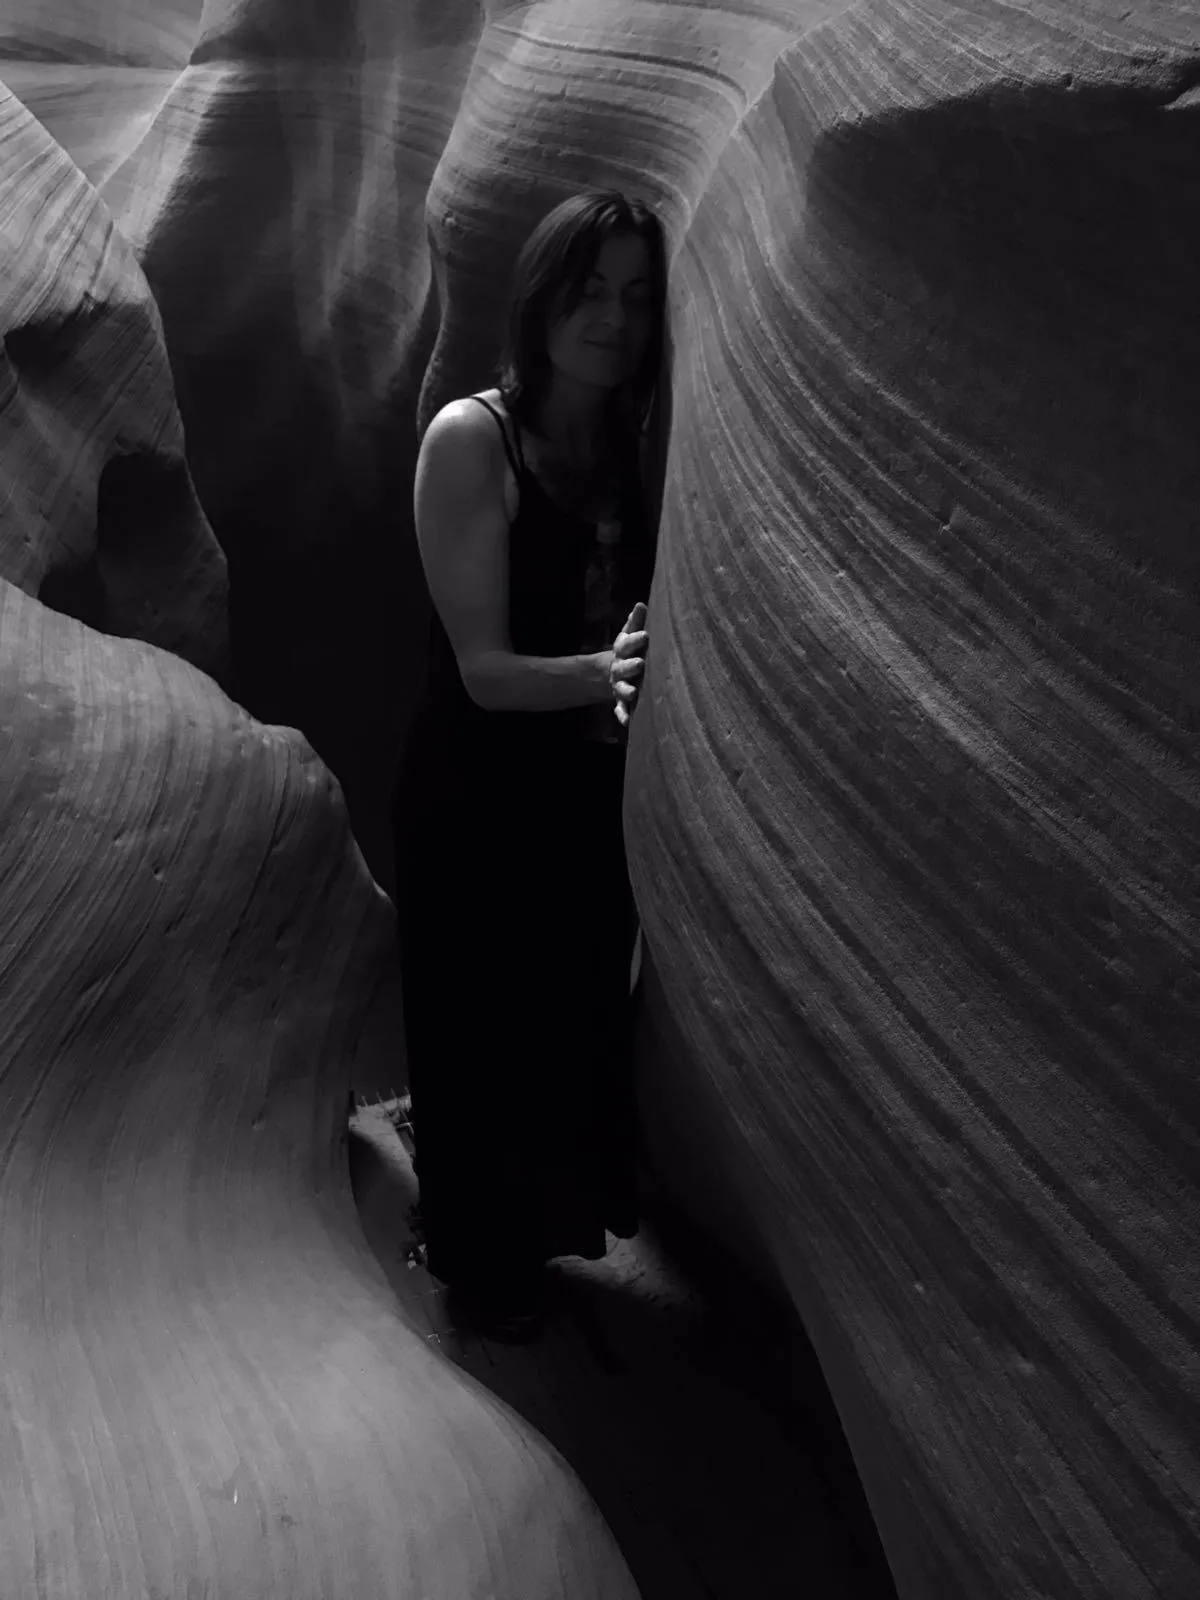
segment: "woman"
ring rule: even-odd
[[[448,404],[429,423],[418,458],[414,499],[418,545],[434,609],[427,674],[398,775],[393,813],[409,1084],[427,1263],[478,1324],[499,1337],[522,1338],[537,1330],[545,1262],[558,1255],[604,1256],[606,1228],[625,1238],[637,1232],[633,1091],[627,1035],[631,955],[638,926],[623,854],[622,809],[625,740],[648,645],[643,625],[655,540],[642,483],[643,440],[663,360],[667,257],[661,223],[646,207],[607,190],[576,196],[554,209],[535,230],[518,258],[499,387]]]

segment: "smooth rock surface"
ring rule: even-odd
[[[140,256],[163,318],[197,489],[230,563],[232,647],[238,699],[263,720],[298,725],[339,776],[366,858],[385,885],[391,873],[386,797],[424,648],[423,582],[412,527],[412,488],[417,446],[413,407],[439,317],[426,240],[426,196],[440,156],[458,118],[483,18],[477,0],[374,1],[335,6],[208,0],[192,54],[138,148],[102,179],[102,193]]]
[[[295,730],[258,725],[197,670],[151,646],[103,637],[0,580],[0,725],[6,733],[0,801],[0,901],[4,914],[0,990],[0,1343],[0,1594],[22,1600],[129,1600],[138,1595],[279,1600],[493,1596],[636,1600],[637,1590],[599,1512],[561,1456],[510,1410],[435,1354],[396,1299],[365,1240],[350,1191],[346,1130],[350,1083],[361,1056],[391,1044],[381,1020],[395,987],[393,907],[367,874],[334,779]]]
[[[58,610],[112,634],[138,637],[172,650],[223,681],[229,674],[226,561],[195,495],[157,307],[131,249],[96,192],[40,124],[0,82],[0,233],[5,245],[5,268],[0,287],[0,576]]]
[[[1198,1057],[1200,1030],[1197,453],[1197,257],[1183,225],[1199,183],[1194,13],[1112,15],[964,7],[944,30],[921,7],[872,4],[788,51],[714,172],[677,265],[675,424],[646,698],[632,740],[626,824],[647,952],[648,1011],[662,1022],[646,1060],[649,1132],[670,1160],[682,1134],[694,1172],[723,1172],[725,1209],[762,1240],[803,1315],[839,1405],[902,1596],[1169,1596],[1200,1592]]]
[[[197,493],[229,562],[235,693],[257,717],[296,724],[339,776],[366,859],[388,881],[381,821],[425,620],[409,512],[417,427],[445,400],[490,381],[509,264],[532,223],[574,187],[613,182],[658,204],[673,243],[674,389],[647,683],[633,731],[625,823],[645,937],[644,1122],[656,1167],[700,1219],[793,1298],[825,1367],[904,1600],[1188,1600],[1200,1590],[1200,1245],[1198,644],[1196,191],[1200,21],[1190,0],[751,3],[356,4],[333,13],[258,0],[156,11],[124,1],[146,74],[178,72],[120,97],[96,66],[94,8],[76,1],[89,79],[69,95],[31,55],[0,71],[93,181],[144,269],[162,319]],[[57,1003],[100,1004],[60,932]],[[247,865],[224,868],[226,893],[273,914],[272,891]],[[76,864],[94,848],[83,827],[53,850]],[[28,595],[42,580],[5,568]]]

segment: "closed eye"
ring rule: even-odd
[[[630,285],[626,298],[630,299],[639,306],[648,303],[650,298],[649,289],[638,284]],[[590,283],[583,290],[584,298],[593,299],[603,294],[604,290],[602,284]]]

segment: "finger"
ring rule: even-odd
[[[614,709],[614,713],[620,725],[624,727],[629,725],[629,714],[623,704],[617,704]]]
[[[641,675],[644,669],[644,660],[637,658],[629,658],[614,661],[610,670],[610,681],[630,680]]]
[[[647,607],[644,602],[638,602],[634,606],[627,620],[626,629],[630,631],[640,628],[646,617]]]
[[[623,682],[617,682],[612,685],[614,695],[617,699],[627,705],[631,705],[638,695],[639,686],[633,683]]]

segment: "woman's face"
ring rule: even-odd
[[[610,235],[602,244],[577,308],[568,316],[552,314],[547,344],[551,364],[574,379],[597,387],[612,388],[630,379],[638,371],[652,333],[653,313],[649,252],[644,240],[633,234]],[[556,303],[556,309],[563,304],[565,290]]]

